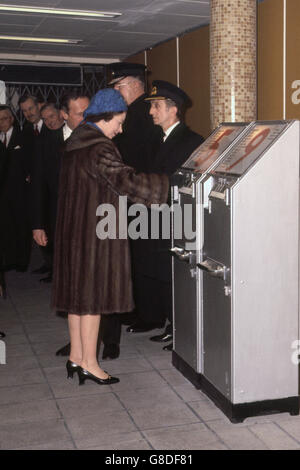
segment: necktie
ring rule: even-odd
[[[38,126],[36,123],[34,126],[34,135],[38,136],[39,135],[39,131]]]
[[[5,147],[6,149],[7,145],[7,137],[6,133],[4,133],[4,137],[3,144]]]

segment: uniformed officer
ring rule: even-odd
[[[141,248],[143,268],[138,277],[135,301],[139,315],[135,323],[126,330],[135,333],[151,330],[165,323],[166,318],[170,321],[164,333],[150,338],[152,341],[165,342],[172,340],[172,298],[171,275],[171,258],[169,250],[171,246],[171,240],[161,238],[157,239],[138,240]],[[146,101],[151,103],[150,114],[155,125],[160,126],[164,134],[163,140],[151,163],[150,172],[163,173],[171,176],[181,167],[191,154],[204,140],[202,136],[189,129],[183,121],[183,113],[185,108],[190,102],[189,97],[182,89],[167,81],[159,80],[153,82],[152,91]],[[171,349],[173,344],[169,344],[166,349]],[[148,221],[151,223],[151,213]]]
[[[127,115],[123,127],[123,132],[117,136],[114,140],[122,156],[124,162],[135,169],[139,172],[150,173],[154,157],[157,152],[162,140],[163,135],[160,127],[155,125],[149,113],[150,109],[150,103],[146,102],[147,95],[145,91],[145,82],[146,66],[139,64],[122,62],[111,64],[112,79],[109,84],[119,91],[128,105]],[[109,358],[112,359],[119,356],[119,345],[121,333],[121,321],[126,323],[126,316],[117,314],[102,317],[102,340],[104,344],[103,359]],[[137,277],[142,270],[143,256],[140,250],[139,240],[130,240],[130,245],[132,257],[132,271],[134,296],[136,296]],[[127,318],[127,324],[132,322],[134,317],[130,314]]]

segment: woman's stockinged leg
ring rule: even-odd
[[[80,327],[81,334],[82,352],[82,358],[81,367],[87,370],[91,373],[97,377],[105,380],[108,376],[99,366],[97,358],[97,344],[100,325],[100,315],[82,315],[80,319],[81,322]]]
[[[81,326],[80,315],[73,314],[69,313],[68,316],[68,320],[70,339],[71,347],[70,356],[70,360],[80,366],[82,359],[82,354],[81,331]]]

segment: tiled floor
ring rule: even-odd
[[[98,386],[90,381],[79,388],[77,379],[66,380],[65,358],[55,357],[55,351],[68,342],[67,321],[49,310],[50,286],[38,283],[38,277],[28,273],[11,273],[7,276],[9,297],[6,301],[0,300],[0,330],[6,332],[7,365],[0,365],[0,449],[96,449],[129,450],[155,449],[159,450],[224,449],[300,449],[300,417],[292,417],[288,414],[275,415],[248,419],[242,424],[231,424],[219,409],[202,393],[194,388],[171,364],[171,353],[163,351],[161,345],[153,343],[148,339],[153,333],[129,334],[123,331],[120,359],[105,362],[105,369],[120,378],[120,383],[112,386]]]

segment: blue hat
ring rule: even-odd
[[[110,112],[123,112],[127,111],[127,106],[124,100],[119,91],[115,90],[111,88],[106,88],[108,89],[103,89],[97,92],[93,97],[88,107],[84,113],[84,118],[86,118],[90,115],[95,115]]]

